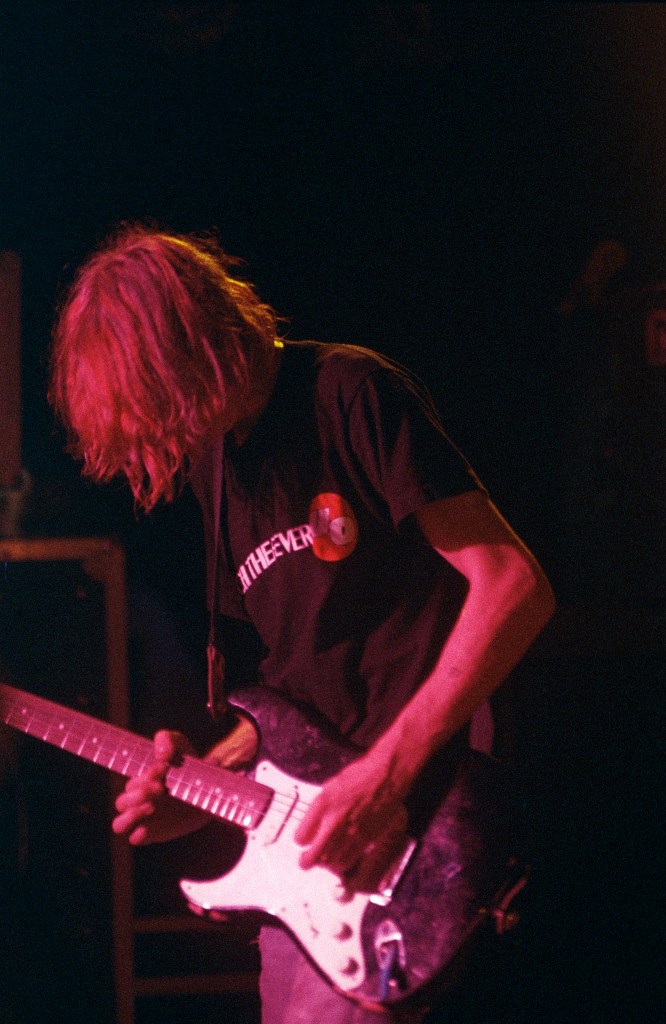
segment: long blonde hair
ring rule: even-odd
[[[240,262],[228,256],[213,237],[169,234],[139,224],[124,225],[84,263],[60,308],[53,335],[49,399],[68,432],[68,450],[84,461],[83,472],[100,483],[124,472],[138,506],[148,512],[161,499],[172,500],[205,443],[240,417],[254,394],[265,391],[273,364],[279,318],[271,307],[260,300],[251,284],[231,275],[231,268]]]

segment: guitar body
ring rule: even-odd
[[[434,986],[446,986],[462,953],[516,879],[520,847],[515,807],[503,767],[483,754],[465,749],[458,758],[440,758],[425,774],[412,808],[414,848],[407,850],[390,895],[358,893],[349,898],[336,875],[322,866],[303,870],[298,864],[301,848],[292,838],[306,804],[311,803],[323,782],[358,755],[269,688],[259,687],[233,695],[233,702],[254,719],[260,739],[259,755],[251,775],[276,793],[261,823],[249,833],[242,858],[226,875],[206,881],[183,880],[180,885],[189,903],[204,911],[261,910],[283,922],[323,974],[340,992],[364,1004],[387,1004],[408,999],[424,999]]]
[[[500,764],[455,742],[426,767],[408,802],[410,836],[374,892],[347,893],[336,874],[321,865],[305,870],[298,865],[302,848],[294,840],[295,829],[324,782],[360,754],[269,687],[256,687],[233,695],[234,703],[255,725],[260,747],[250,771],[243,775],[188,755],[167,771],[166,784],[171,795],[243,830],[247,837],[242,855],[220,876],[205,880],[184,879],[180,886],[192,908],[203,912],[259,909],[284,923],[325,978],[340,992],[364,1005],[384,1006],[401,1001],[425,1001],[433,988],[449,985],[459,960],[482,925],[503,912],[511,893],[522,886],[522,847],[513,788]],[[152,741],[0,682],[0,722],[124,776],[138,777],[150,770],[154,757]]]

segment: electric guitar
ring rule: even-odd
[[[180,886],[189,905],[200,913],[250,909],[264,912],[284,923],[325,978],[343,994],[364,1005],[386,1006],[404,1000],[424,1001],[434,986],[443,986],[484,923],[495,920],[500,932],[509,918],[507,907],[525,880],[517,839],[513,801],[500,764],[471,749],[455,759],[440,759],[414,789],[409,838],[375,892],[348,892],[339,878],[325,866],[299,867],[300,846],[292,839],[298,823],[325,780],[359,755],[270,688],[256,687],[233,694],[233,704],[255,724],[260,743],[258,756],[247,774],[230,771],[189,756],[167,772],[166,785],[171,795],[245,831],[245,846],[238,862],[224,875],[205,881],[182,879]],[[153,760],[153,741],[7,685],[0,684],[0,722],[126,777],[141,775]]]

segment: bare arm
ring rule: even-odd
[[[372,844],[381,835],[385,824],[398,822],[404,799],[429,757],[452,737],[510,673],[554,611],[553,593],[537,563],[482,492],[472,492],[426,505],[416,516],[427,541],[468,580],[469,589],[460,615],[432,671],[388,729],[364,756],[328,782],[302,823],[296,838],[307,846],[301,860],[305,867],[322,860],[349,869],[363,854],[363,843]]]
[[[408,746],[412,763],[405,766],[407,773],[417,773],[431,754],[450,739],[471,717],[474,712],[501,684],[521,659],[553,613],[555,605],[552,590],[538,564],[481,491],[427,505],[417,515],[420,527],[430,544],[468,580],[469,590],[460,615],[431,674],[379,742],[378,755],[383,749],[388,760],[394,760],[396,752]]]

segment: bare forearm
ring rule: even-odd
[[[447,641],[433,670],[387,731],[376,743],[369,756],[384,764],[398,786],[408,790],[428,758],[455,735],[470,719],[479,706],[499,687],[522,658],[553,612],[554,604],[551,590],[538,568],[526,561],[521,566],[519,558],[515,569],[492,587],[492,602],[487,597],[491,588],[478,581],[473,584],[460,617]]]
[[[475,491],[429,504],[415,514],[426,541],[468,581],[468,590],[462,611],[431,672],[388,729],[365,754],[328,781],[304,817],[295,838],[307,847],[302,856],[303,867],[318,863],[335,864],[347,873],[384,834],[400,830],[405,800],[426,761],[466,723],[479,705],[498,687],[521,658],[554,610],[553,594],[538,565],[481,491]]]

